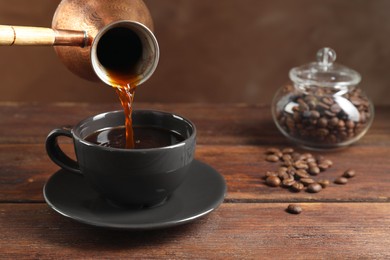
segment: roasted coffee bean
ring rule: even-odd
[[[320,179],[317,183],[321,185],[323,187],[321,188],[325,188],[330,184],[329,180],[323,179],[321,181]]]
[[[316,183],[311,183],[313,184],[309,184],[306,191],[312,193],[317,193],[321,191],[322,190],[322,186],[320,184]]]
[[[337,126],[339,121],[339,118],[335,117],[332,117],[329,122],[330,125],[333,126]]]
[[[267,185],[272,187],[276,187],[280,186],[281,182],[280,178],[276,176],[269,176],[268,178],[267,176],[266,183]]]
[[[341,108],[339,104],[335,103],[330,107],[331,112],[335,113],[336,114],[340,113],[342,109]]]
[[[281,173],[286,173],[288,168],[286,167],[280,167],[278,170],[279,175]]]
[[[324,128],[328,126],[328,120],[324,117],[320,118],[317,122],[317,124],[320,128]]]
[[[310,165],[309,168],[308,173],[309,171],[309,174],[313,175],[317,175],[319,174],[321,170],[320,169],[317,165]]]
[[[285,161],[281,164],[285,167],[292,167],[294,162],[291,160],[287,160]]]
[[[349,170],[345,171],[343,175],[342,176],[342,177],[349,178],[353,178],[356,174],[355,170],[351,169],[347,169]]]
[[[310,117],[313,119],[317,119],[320,118],[321,114],[317,111],[315,110],[310,111],[311,113]]]
[[[292,156],[289,154],[285,154],[282,156],[282,160],[285,161],[291,161],[292,160]]]
[[[337,115],[329,110],[327,110],[323,113],[327,116],[330,117],[334,117]]]
[[[302,113],[302,117],[306,118],[310,118],[311,116],[311,111],[305,111]]]
[[[346,123],[347,128],[352,129],[355,127],[355,123],[351,120],[348,120]]]
[[[329,166],[327,167],[331,167],[333,164],[333,162],[332,161],[328,159],[323,159],[325,160],[321,161],[323,164],[327,164]]]
[[[275,177],[279,175],[277,174],[279,173],[271,171],[267,171],[265,175],[265,177],[275,176]]]
[[[345,122],[343,120],[339,120],[337,126],[338,128],[342,130],[345,129]]]
[[[279,157],[274,154],[270,154],[272,155],[268,155],[266,158],[267,161],[271,162],[275,162],[279,161]]]
[[[302,160],[299,160],[294,163],[294,167],[297,169],[307,169],[309,168],[307,163],[306,162]]]
[[[319,169],[323,171],[329,168],[333,165],[333,162],[329,160],[322,160],[318,163],[318,167],[321,168]]]
[[[299,206],[295,204],[292,204],[288,205],[288,206],[286,210],[288,213],[295,214],[300,214],[302,212],[302,208]]]
[[[303,169],[300,169],[295,172],[295,176],[298,178],[309,178],[310,176],[307,172],[307,171]]]
[[[334,183],[338,184],[343,185],[347,184],[348,180],[347,178],[343,177],[339,177],[335,179]]]
[[[283,154],[292,154],[294,151],[294,149],[289,147],[288,148],[284,148],[282,151]]]
[[[313,183],[315,183],[315,181],[313,179],[309,178],[302,178],[299,180],[303,185],[307,186]]]
[[[282,158],[283,154],[281,151],[273,154],[279,158]]]
[[[295,192],[299,192],[303,190],[305,188],[303,184],[299,182],[295,182],[291,187],[291,190]]]
[[[286,172],[280,172],[279,174],[278,172],[278,177],[282,180],[289,178],[290,175]]]
[[[289,166],[287,169],[287,173],[293,176],[294,175],[296,174],[296,170],[293,166]]]
[[[310,153],[303,153],[300,157],[301,160],[307,161],[309,159],[313,158],[313,155]]]
[[[331,97],[324,97],[323,99],[322,97],[322,102],[330,106],[333,105],[334,101]]]
[[[282,184],[284,187],[288,187],[287,188],[292,186],[296,181],[293,179],[285,179],[286,180],[283,180]]]

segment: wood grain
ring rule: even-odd
[[[0,254],[2,258],[15,259],[35,258],[56,259],[99,259],[107,257],[113,259],[134,258],[205,259],[363,259],[386,259],[390,257],[390,236],[390,220],[388,216],[390,204],[386,203],[302,203],[303,212],[299,215],[291,215],[284,211],[288,204],[283,203],[247,204],[227,203],[209,215],[193,223],[168,229],[143,232],[134,232],[99,229],[75,222],[65,218],[54,212],[45,205],[38,204],[0,204],[0,232],[2,236],[0,243]]]

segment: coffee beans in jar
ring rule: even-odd
[[[289,74],[293,84],[287,85],[279,90],[275,96],[272,107],[273,118],[278,129],[288,138],[298,144],[307,147],[317,149],[325,149],[342,147],[353,143],[360,139],[367,131],[371,124],[374,116],[374,109],[372,103],[361,89],[357,86],[361,79],[360,74],[353,70],[341,65],[334,63],[337,54],[331,48],[323,48],[317,54],[317,61],[292,69]]]
[[[281,100],[276,106],[275,117],[276,122],[280,130],[291,139],[308,146],[317,148],[334,147],[342,146],[350,143],[359,138],[364,134],[371,123],[373,114],[373,110],[370,103],[361,90],[356,88],[351,91],[340,96],[332,96],[337,94],[332,89],[319,87],[315,88],[311,88],[302,92],[287,86],[286,91],[292,90],[285,93],[285,99]]]

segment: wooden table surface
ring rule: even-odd
[[[97,113],[119,109],[118,104],[84,104],[66,103],[46,104],[0,103],[0,258],[11,259],[51,259],[148,258],[237,259],[289,258],[294,259],[390,259],[390,107],[377,107],[375,120],[367,135],[355,145],[339,151],[320,153],[335,162],[333,167],[322,174],[330,179],[340,175],[345,169],[352,167],[357,170],[357,176],[344,186],[333,184],[319,193],[313,194],[304,192],[292,193],[285,189],[265,186],[263,178],[265,171],[277,169],[276,165],[265,161],[265,150],[270,147],[286,147],[290,145],[273,124],[269,108],[265,105],[225,104],[212,105],[188,104],[136,104],[136,108],[148,108],[174,112],[189,118],[196,124],[198,131],[197,159],[210,165],[223,175],[228,185],[228,192],[223,204],[214,212],[191,223],[167,229],[144,231],[109,230],[90,226],[66,218],[53,211],[43,200],[42,189],[48,178],[59,169],[46,155],[44,145],[45,138],[51,129],[63,125],[72,125],[84,118]],[[304,209],[300,215],[287,214],[284,209],[292,202],[299,204]],[[72,151],[72,143],[63,142],[63,148]]]

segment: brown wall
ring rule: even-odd
[[[355,69],[361,73],[363,78],[362,86],[376,104],[390,104],[389,92],[390,72],[390,0],[323,0],[319,1],[305,0],[218,0],[212,1],[200,0],[145,0],[149,7],[155,22],[155,29],[161,50],[161,58],[159,66],[152,78],[138,89],[136,100],[142,101],[173,102],[233,102],[270,103],[274,92],[283,84],[288,81],[288,71],[292,67],[313,61],[317,50],[328,45],[337,51],[339,62]],[[51,47],[0,47],[0,101],[62,101],[117,102],[114,92],[103,84],[87,82],[70,73],[59,61]],[[53,13],[60,0],[0,0],[0,24],[50,26]]]

